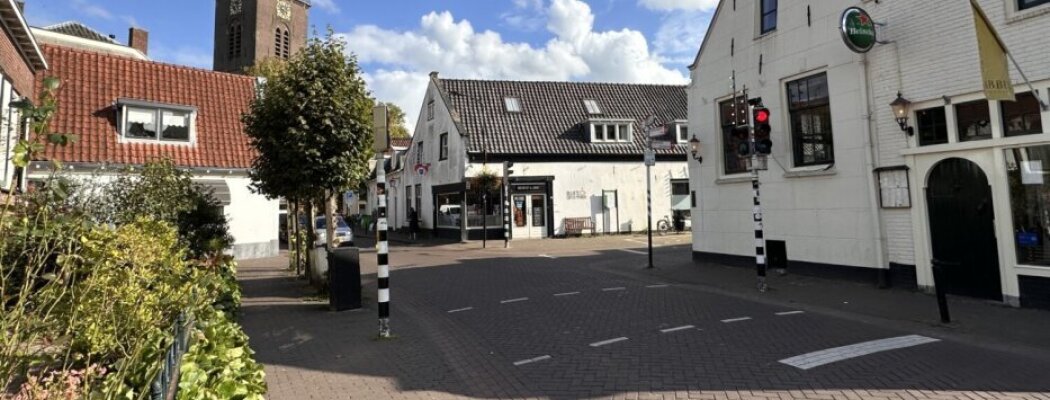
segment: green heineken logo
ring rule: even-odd
[[[846,45],[855,52],[864,53],[870,50],[877,42],[877,35],[874,22],[865,10],[855,7],[850,7],[845,10],[842,15],[840,28],[843,39]]]

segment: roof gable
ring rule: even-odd
[[[96,41],[113,44],[121,44],[116,40],[93,29],[77,21],[68,21],[57,24],[42,27],[42,29],[54,32]]]
[[[643,153],[645,138],[638,121],[653,113],[663,122],[686,120],[687,115],[687,98],[685,86],[668,85],[570,82],[493,81],[440,79],[438,86],[448,100],[453,115],[458,115],[464,130],[463,134],[474,136],[478,140],[469,140],[468,152],[479,153],[485,151],[494,154],[527,155],[626,155]],[[590,142],[589,122],[596,120],[634,121],[634,136],[631,143],[596,144]],[[519,98],[521,112],[507,112],[505,97]],[[589,114],[583,100],[595,100],[601,110],[601,114]],[[661,152],[670,154],[685,153],[679,146]]]
[[[53,65],[46,75],[60,78],[62,85],[58,92],[58,110],[52,122],[52,131],[79,135],[79,141],[64,147],[48,146],[43,158],[75,163],[108,164],[141,164],[157,157],[170,157],[179,167],[250,168],[255,155],[241,121],[241,116],[248,111],[250,102],[254,95],[254,78],[156,62],[135,60],[123,57],[56,46],[44,45],[44,52]],[[183,105],[197,108],[195,144],[121,143],[116,121],[120,115],[115,104],[119,99],[131,99],[154,103]],[[45,74],[37,73],[37,86],[41,85]]]

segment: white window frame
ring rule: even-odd
[[[596,100],[592,99],[584,99],[583,102],[586,110],[589,114],[594,115],[598,115],[602,114],[602,110]]]
[[[523,110],[521,99],[517,97],[508,96],[504,98],[505,110],[510,113],[521,113]]]
[[[675,136],[677,143],[681,144],[689,142],[690,138],[688,134],[688,122],[683,120],[678,120],[674,122],[675,126]],[[686,132],[684,137],[683,135],[683,127]]]
[[[118,134],[120,143],[151,143],[177,145],[196,145],[197,135],[196,125],[198,112],[196,107],[125,99],[121,99],[116,103],[119,114]],[[129,109],[147,110],[153,113],[157,131],[156,138],[145,138],[131,137],[127,135]],[[188,136],[186,140],[176,139],[162,139],[164,112],[187,113],[186,121],[188,129]]]
[[[590,121],[589,126],[590,137],[592,143],[607,143],[611,144],[620,143],[633,143],[633,121],[623,120],[621,121]],[[610,128],[612,128],[612,139],[609,138]]]

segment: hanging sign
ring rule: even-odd
[[[865,53],[872,49],[877,42],[877,35],[874,22],[866,11],[857,7],[849,7],[843,13],[840,22],[840,30],[843,40],[848,48],[857,53]]]

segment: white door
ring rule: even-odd
[[[514,239],[520,239],[541,238],[546,237],[547,227],[547,211],[545,195],[537,194],[519,194],[512,196],[512,235]]]
[[[605,190],[607,191],[603,191],[602,201],[603,209],[603,231],[606,233],[620,233],[617,192],[615,191]]]

